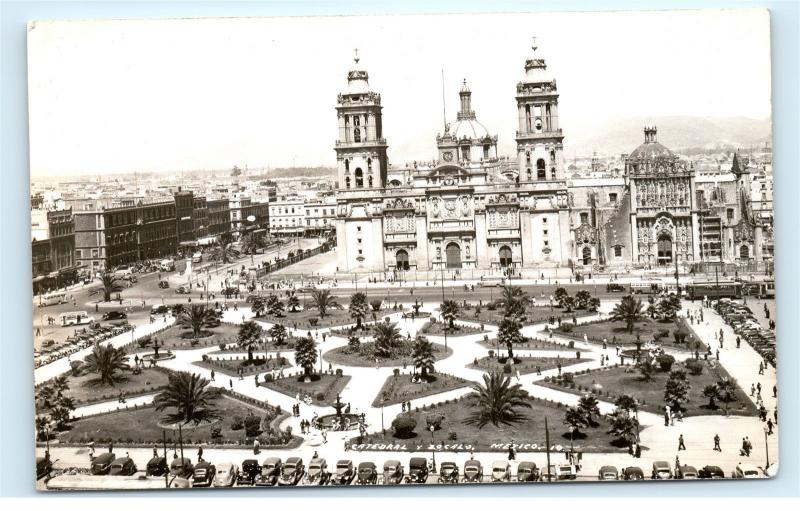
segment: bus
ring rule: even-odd
[[[68,312],[60,314],[59,321],[61,326],[73,326],[77,325],[90,324],[94,322],[94,318],[90,316],[84,311],[77,311],[73,312]]]
[[[42,307],[46,306],[62,304],[67,303],[67,296],[65,292],[54,292],[52,293],[48,293],[40,296],[40,301],[39,306]]]
[[[768,281],[748,282],[742,282],[742,291],[744,295],[751,296],[755,296],[760,299],[765,298],[775,298],[775,283],[773,279]]]
[[[687,293],[690,300],[701,300],[705,298],[713,300],[720,298],[741,298],[742,294],[742,284],[738,282],[733,282],[729,281],[723,282],[709,281],[711,282],[695,282],[686,286]]]

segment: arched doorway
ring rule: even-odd
[[[512,253],[511,249],[507,246],[502,246],[499,251],[499,259],[501,267],[505,268],[511,266],[512,262]]]
[[[657,240],[657,264],[661,266],[670,264],[673,262],[672,243],[672,237],[666,233],[662,233]]]
[[[358,188],[363,188],[364,184],[363,176],[363,172],[361,168],[356,168],[355,171],[355,187]]]
[[[396,256],[396,268],[399,270],[408,270],[410,266],[409,265],[409,259],[407,251],[401,249],[397,251]]]
[[[740,248],[740,259],[744,260],[748,260],[750,258],[749,253],[749,247],[746,245],[742,245]]]
[[[453,242],[446,245],[446,268],[461,268],[461,254],[460,247],[457,243]]]
[[[591,248],[588,246],[584,246],[583,250],[582,251],[582,260],[584,265],[590,265],[591,263],[592,256],[591,255]]]

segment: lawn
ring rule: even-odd
[[[647,382],[643,381],[639,372],[632,366],[615,366],[609,368],[594,370],[584,374],[574,375],[572,385],[563,381],[561,385],[553,380],[536,383],[538,384],[580,395],[593,390],[599,399],[612,403],[619,394],[627,394],[637,399],[642,410],[663,414],[665,384],[668,378],[667,373],[659,371],[654,376],[654,380]],[[707,363],[700,375],[693,375],[687,370],[687,376],[691,386],[684,416],[725,415],[724,404],[718,401],[716,410],[708,408],[709,399],[703,396],[703,390],[706,385],[714,384],[722,378],[730,378],[727,372],[719,363],[713,368]],[[729,413],[732,415],[757,416],[757,410],[745,393],[737,386],[736,401],[729,402]],[[684,369],[682,364],[676,362],[672,369]],[[596,384],[601,386],[599,390],[593,388]]]
[[[521,375],[525,375],[535,373],[539,370],[543,371],[556,368],[560,363],[562,368],[565,368],[585,361],[586,360],[574,358],[532,357],[519,356],[515,353],[518,362],[511,366],[511,376],[518,370]],[[484,357],[477,360],[477,364],[474,362],[466,367],[476,369],[488,372],[504,370],[505,365],[499,362],[499,358],[495,357]],[[501,356],[505,357],[507,352],[501,351]]]
[[[555,351],[584,352],[589,350],[583,348],[575,347],[571,347],[566,343],[559,343],[543,339],[535,338],[526,338],[525,342],[514,344],[514,350],[538,350]],[[485,340],[478,341],[478,344],[486,348],[491,349],[498,350],[498,342],[496,339],[487,341]],[[504,347],[500,347],[499,349],[504,350]]]
[[[400,347],[395,349],[393,355],[389,357],[375,357],[375,341],[360,343],[358,350],[353,350],[348,346],[339,347],[329,351],[323,355],[323,359],[327,362],[340,365],[360,367],[375,367],[377,362],[378,367],[406,367],[412,363],[411,356],[411,344],[407,341],[403,341]],[[446,349],[437,343],[431,343],[434,357],[436,361],[449,357],[454,351],[450,348]]]
[[[314,309],[300,309],[296,312],[286,312],[280,317],[265,314],[257,319],[274,324],[278,323],[288,327],[304,330],[311,330],[320,328],[337,327],[356,323],[347,309],[347,303],[342,304],[346,307],[340,310],[336,309],[328,309],[324,318],[320,318],[318,310]],[[392,313],[392,311],[384,309],[374,314],[371,310],[364,321],[370,321],[379,320],[383,317]]]
[[[596,314],[587,310],[574,310],[571,312],[565,312],[562,308],[539,305],[537,306],[528,306],[526,310],[524,325],[536,324],[548,322],[551,320],[556,321],[560,317],[562,321],[571,320],[575,317],[581,317]],[[483,324],[488,324],[499,325],[503,318],[503,309],[498,307],[491,311],[486,305],[480,306],[468,303],[466,308],[462,307],[459,309],[458,319]],[[475,313],[478,308],[479,312]]]
[[[562,326],[554,330],[554,333],[579,340],[583,340],[585,334],[590,342],[599,344],[606,340],[609,345],[614,345],[615,339],[620,344],[635,344],[638,338],[642,343],[651,342],[657,332],[666,330],[668,334],[660,339],[659,345],[686,350],[705,349],[706,345],[698,341],[692,344],[688,336],[685,343],[677,344],[673,335],[674,331],[678,330],[681,324],[671,321],[663,322],[648,318],[635,323],[632,333],[627,333],[625,322],[605,320],[568,326]]]
[[[324,406],[332,406],[338,396],[350,380],[350,376],[324,373],[326,374],[312,374],[312,381],[308,383],[303,382],[301,377],[295,375],[287,376],[269,381],[258,383],[260,385],[287,395],[291,397],[295,397],[299,394],[302,400],[306,395],[312,398],[315,405]]]
[[[138,376],[131,371],[126,371],[118,373],[124,379],[113,386],[99,383],[97,374],[84,372],[79,376],[72,376],[70,372],[66,374],[69,387],[66,395],[75,399],[76,405],[81,406],[89,403],[117,399],[121,391],[127,396],[139,395],[157,391],[166,386],[168,379],[168,372],[155,368],[144,368]]]
[[[286,358],[282,356],[279,358],[270,356],[265,359],[263,355],[259,357],[256,353],[254,356],[254,364],[246,364],[248,359],[246,355],[242,355],[231,358],[224,359],[220,358],[206,358],[193,364],[222,373],[229,376],[239,376],[238,370],[241,369],[244,377],[271,371],[276,369],[287,368],[292,366]]]
[[[385,444],[389,442],[399,445],[405,445],[407,450],[431,450],[433,444],[448,446],[458,445],[461,451],[469,450],[470,446],[477,452],[507,452],[508,444],[514,442],[519,452],[545,452],[545,416],[549,424],[550,442],[556,452],[570,449],[570,432],[563,422],[566,408],[550,402],[529,398],[530,408],[520,408],[526,419],[520,423],[496,426],[490,423],[482,428],[462,422],[474,411],[475,396],[469,394],[463,398],[401,415],[413,418],[417,424],[412,438],[403,439],[395,437],[388,425],[385,437],[379,433],[365,436],[361,444]],[[614,445],[615,438],[608,434],[609,426],[602,417],[597,428],[588,428],[574,437],[574,446],[584,452],[627,452],[627,447],[621,448]],[[432,436],[426,425],[426,417],[431,414],[442,414],[443,420],[440,429],[434,431]]]
[[[420,328],[420,333],[429,335],[442,336],[446,333],[448,337],[453,337],[478,334],[487,332],[483,328],[454,323],[454,328],[452,329],[446,327],[447,323],[440,321],[429,321]]]
[[[371,406],[376,407],[383,405],[389,405],[436,394],[459,388],[471,386],[473,382],[457,377],[441,373],[430,374],[428,381],[422,380],[418,383],[412,382],[412,375],[408,374],[393,375],[388,377],[378,392]]]
[[[187,330],[177,325],[172,326],[160,333],[143,337],[129,346],[128,351],[132,353],[153,352],[153,338],[156,338],[160,349],[165,351],[169,349],[195,349],[218,345],[222,343],[235,343],[238,337],[239,326],[221,322],[219,326],[205,330],[198,336],[197,344],[192,345],[192,337],[191,330]]]
[[[143,407],[81,418],[71,423],[71,429],[58,435],[61,443],[83,443],[94,442],[102,444],[112,441],[116,444],[149,444],[161,446],[164,432],[169,447],[178,442],[178,429],[170,427],[162,428],[158,423],[169,411],[157,412],[153,406]],[[275,410],[269,411],[246,404],[234,398],[223,395],[216,400],[215,404],[223,419],[212,424],[204,423],[198,426],[184,425],[181,432],[184,444],[238,444],[252,446],[252,439],[247,439],[244,429],[232,429],[237,416],[243,418],[251,414],[261,417],[268,415],[272,418],[270,424],[274,429],[288,415],[283,412],[275,417]],[[212,438],[212,430],[219,428],[220,437]]]
[[[291,351],[295,349],[296,342],[301,338],[290,336],[285,343],[278,345],[271,341],[271,339],[266,343],[258,343],[254,350],[253,349],[254,356],[261,354]],[[233,344],[228,346],[223,350],[215,350],[208,353],[210,355],[230,355],[234,356],[248,353],[247,349],[239,348],[238,345]],[[236,342],[235,338],[232,342]]]

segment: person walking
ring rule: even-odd
[[[720,444],[720,438],[718,434],[715,434],[714,439],[714,449],[712,449],[719,452],[723,452],[722,451]]]
[[[759,368],[758,373],[759,375],[763,375],[764,373],[764,366],[763,361],[760,361],[759,364]]]
[[[768,419],[767,422],[767,426],[768,430],[767,434],[770,435],[774,434],[773,433],[774,424],[773,423],[771,419]]]
[[[233,388],[233,384],[232,379],[229,379],[229,384],[231,391]]]
[[[211,381],[215,381],[215,371],[212,369],[210,373]]]
[[[203,448],[204,447],[200,446],[198,448],[198,462],[203,462]]]
[[[755,384],[751,384],[750,395],[750,397],[754,397],[755,395]]]
[[[257,438],[253,440],[253,451],[254,455],[258,455],[260,451],[260,444]]]
[[[685,444],[684,442],[684,438],[682,434],[679,435],[678,444],[678,450],[686,450]]]

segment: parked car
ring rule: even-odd
[[[117,458],[111,463],[109,470],[109,475],[113,475],[128,476],[133,475],[138,471],[137,467],[134,462],[130,457],[123,457]]]
[[[440,464],[440,468],[438,480],[439,483],[451,484],[455,484],[459,482],[459,469],[456,463],[452,462],[443,462]]]
[[[202,253],[200,252],[195,252],[192,257],[192,262],[194,263],[198,263],[202,262],[203,258]]]
[[[577,477],[577,470],[576,466],[568,463],[562,463],[564,464],[551,465],[551,476],[557,480],[575,480]]]
[[[517,470],[517,482],[534,482],[538,480],[539,476],[537,467],[535,463],[527,461],[523,461],[518,464]]]
[[[191,488],[191,482],[188,478],[184,477],[176,477],[171,480],[169,488]]]
[[[168,469],[167,462],[165,457],[155,456],[149,460],[147,464],[146,471],[146,476],[162,476],[166,473]]]
[[[131,275],[133,272],[132,268],[126,265],[121,265],[114,270],[114,275],[120,277]]]
[[[213,481],[213,487],[231,487],[237,482],[239,471],[239,467],[235,464],[228,462],[217,464],[216,471]]]
[[[384,463],[383,470],[384,484],[400,484],[404,477],[404,468],[400,461],[396,460],[389,460]]]
[[[672,479],[673,477],[672,471],[668,462],[664,461],[656,461],[652,463],[652,468],[651,479]]]
[[[277,457],[269,457],[262,463],[260,474],[255,483],[258,486],[272,486],[276,484],[278,480],[282,467],[281,459]]]
[[[750,464],[745,465],[740,463],[735,468],[733,472],[732,477],[736,479],[759,479],[763,477],[761,470],[755,466]]]
[[[692,466],[686,465],[676,467],[675,474],[676,479],[699,479],[698,471]]]
[[[702,479],[721,479],[725,478],[723,470],[718,466],[706,465],[700,470],[698,475]]]
[[[464,466],[464,482],[477,483],[482,482],[483,478],[483,469],[481,463],[477,460],[468,460]]]
[[[611,480],[619,480],[619,474],[617,468],[613,466],[607,465],[600,467],[598,475],[598,479],[602,481]]]
[[[309,484],[321,485],[325,485],[329,482],[330,476],[328,469],[326,460],[322,458],[312,458],[309,464],[307,472],[307,480]]]
[[[257,460],[253,459],[246,459],[242,464],[241,470],[237,482],[240,485],[253,485],[260,474],[261,468]]]
[[[358,485],[373,485],[377,483],[377,478],[378,474],[376,465],[372,462],[361,462],[358,467]]]
[[[339,460],[336,465],[336,471],[332,478],[332,484],[337,485],[350,485],[355,477],[355,469],[351,460]]]
[[[644,480],[644,473],[642,469],[634,466],[629,466],[631,467],[626,467],[623,471],[623,480]]]
[[[409,472],[406,480],[411,483],[424,483],[427,481],[428,473],[428,466],[427,459],[422,457],[412,457],[409,462]]]
[[[151,310],[150,314],[154,315],[161,314],[166,314],[170,312],[170,308],[168,306],[164,305],[155,305],[151,307]]]
[[[91,463],[91,468],[90,470],[92,475],[106,475],[109,473],[112,462],[116,459],[116,454],[108,452],[110,453],[103,453],[95,457],[94,458]]]
[[[189,479],[193,474],[193,466],[191,460],[188,458],[180,458],[180,457],[173,460],[170,465],[170,476],[177,477]]]
[[[166,280],[160,280],[158,284],[159,289],[168,289],[170,286],[168,281]]]
[[[280,486],[296,486],[305,474],[305,468],[302,459],[298,457],[289,457],[283,465],[278,483]]]
[[[190,291],[189,290],[186,286],[180,286],[175,290],[176,294],[189,294]]]
[[[508,461],[502,460],[498,460],[493,462],[492,467],[492,482],[505,482],[510,481],[510,465]]]
[[[206,461],[203,461],[194,466],[193,474],[192,487],[210,487],[216,474],[216,467],[212,464]]]
[[[116,310],[112,310],[103,314],[102,319],[107,321],[110,320],[118,320],[127,318],[127,314],[123,311]]]
[[[52,463],[49,457],[45,456],[46,457],[36,457],[36,474],[37,480],[48,476],[52,470]]]

